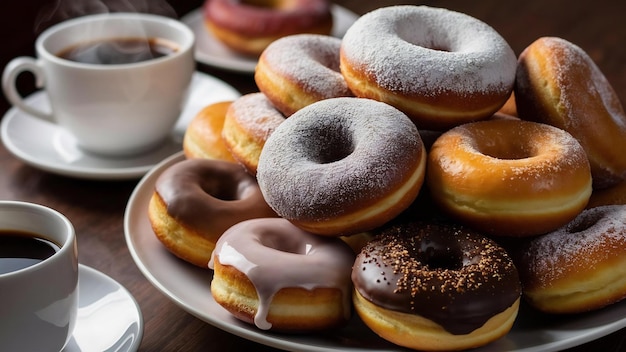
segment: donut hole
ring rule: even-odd
[[[464,265],[463,256],[461,251],[457,248],[444,245],[429,241],[425,241],[420,248],[420,262],[431,270],[441,269],[442,270],[460,270]]]
[[[267,233],[263,236],[259,236],[259,243],[263,246],[277,251],[286,253],[302,255],[306,255],[311,249],[311,245],[304,242],[293,240],[285,240],[285,238],[274,234]]]
[[[503,160],[517,160],[529,158],[535,156],[534,148],[528,143],[521,141],[491,141],[479,144],[476,149],[481,153],[490,157]]]
[[[241,190],[237,187],[234,186],[230,187],[224,186],[223,184],[219,184],[215,182],[211,182],[209,183],[205,183],[202,188],[205,193],[217,199],[224,201],[232,201],[236,200],[241,199]]]
[[[415,31],[413,25],[403,25],[401,22],[396,29],[397,34],[400,39],[410,44],[431,50],[445,52],[452,52],[454,51],[451,45],[443,38],[438,38],[432,31],[429,36],[427,33],[419,31]]]
[[[355,148],[355,144],[351,133],[345,128],[338,127],[338,128],[331,128],[319,129],[312,134],[311,138],[306,138],[304,149],[306,150],[310,150],[309,155],[311,160],[319,164],[328,164],[339,161],[347,157],[353,153]]]
[[[605,215],[600,212],[589,212],[587,216],[577,218],[568,225],[567,230],[570,234],[574,234],[579,233],[586,231],[596,225],[601,219]]]
[[[256,180],[245,177],[234,177],[225,175],[222,178],[217,180],[205,179],[205,182],[201,186],[202,190],[207,194],[214,198],[224,201],[235,201],[245,199],[251,196],[255,192]]]

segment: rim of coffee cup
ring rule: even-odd
[[[163,61],[172,60],[193,50],[195,43],[195,35],[191,29],[185,24],[175,19],[159,15],[144,13],[117,12],[115,13],[107,13],[87,15],[66,20],[56,24],[48,28],[41,33],[36,40],[35,45],[37,53],[40,57],[59,65],[75,67],[80,67],[88,69],[111,70],[123,68],[131,68],[139,66],[147,66]],[[174,53],[161,57],[150,60],[124,64],[102,65],[82,63],[61,58],[57,56],[58,52],[51,51],[47,46],[49,41],[55,36],[73,27],[85,25],[88,22],[102,22],[112,20],[120,21],[135,20],[162,24],[175,29],[184,34],[185,41],[174,43],[179,47]],[[68,42],[58,48],[57,51],[80,43],[80,41]],[[108,35],[94,40],[112,38]]]
[[[67,217],[58,211],[46,206],[34,203],[19,201],[0,201],[0,213],[12,212],[13,213],[28,213],[48,219],[55,219],[53,221],[59,223],[62,229],[68,234],[64,239],[63,243],[53,240],[40,232],[17,223],[13,223],[9,225],[5,223],[0,224],[0,231],[3,232],[17,231],[31,233],[53,241],[59,246],[59,250],[43,261],[8,273],[0,274],[0,279],[35,271],[40,267],[47,264],[47,262],[57,260],[55,259],[66,255],[68,251],[72,251],[76,250],[74,243],[76,235],[73,225]]]

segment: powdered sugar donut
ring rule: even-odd
[[[286,119],[272,104],[263,93],[258,92],[244,95],[235,100],[229,107],[226,113],[221,134],[223,142],[226,146],[235,160],[239,163],[252,175],[256,174],[259,156],[267,138],[272,134],[276,127]]]
[[[553,37],[538,38],[520,54],[516,80],[515,95],[519,118],[550,124],[567,131],[581,143],[589,159],[592,172],[594,190],[613,186],[626,179],[626,158],[623,153],[626,148],[626,114],[617,95],[611,85],[591,58],[579,47],[561,38]]]
[[[392,219],[409,206],[417,196],[424,180],[426,153],[421,139],[415,126],[403,113],[389,105],[369,99],[349,98],[333,98],[314,103],[300,110],[283,122],[267,140],[260,157],[257,172],[257,179],[266,200],[275,211],[299,227],[311,232],[324,235],[339,235],[352,234],[373,229]]]
[[[285,37],[274,42],[263,52],[256,67],[254,78],[260,91],[264,93],[277,109],[287,116],[292,114],[303,107],[320,100],[336,97],[342,97],[353,96],[340,72],[339,65],[339,52],[341,44],[341,39],[329,36],[308,34]]]
[[[493,28],[471,16],[443,9],[407,5],[380,8],[362,16],[351,26],[343,38],[340,59],[340,69],[353,93],[357,96],[374,99],[389,103],[407,114],[420,129],[443,130],[465,122],[479,120],[489,117],[505,103],[513,88],[517,58],[510,46]]]
[[[585,210],[569,224],[556,231],[534,239],[522,250],[518,265],[524,295],[530,304],[540,310],[552,313],[573,313],[597,309],[616,302],[626,297],[626,205],[610,205]]]

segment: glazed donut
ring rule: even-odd
[[[259,156],[266,140],[273,132],[285,119],[285,118],[271,103],[262,92],[248,94],[237,98],[231,105],[226,113],[224,124],[222,131],[222,139],[232,156],[236,160],[252,175],[256,175]]]
[[[336,97],[344,97],[353,96],[339,70],[339,52],[341,44],[341,39],[329,36],[306,34],[285,37],[273,42],[263,51],[257,64],[254,77],[259,90],[264,93],[274,106],[287,117],[303,107],[320,100]]]
[[[569,224],[551,233],[534,238],[522,249],[520,258],[517,262],[525,298],[531,305],[539,310],[550,313],[576,313],[598,309],[616,302],[626,297],[626,205],[610,205],[585,210]]]
[[[285,219],[274,218],[270,219],[255,219],[242,222],[227,230],[219,240],[209,265],[214,271],[211,292],[216,302],[241,320],[256,325],[259,329],[279,331],[298,332],[327,329],[344,325],[351,315],[351,286],[350,274],[355,255],[347,244],[336,238],[317,236],[299,229]]]
[[[626,179],[626,158],[623,153],[626,148],[626,115],[617,95],[608,81],[590,57],[579,47],[563,39],[554,37],[543,37],[535,41],[519,55],[515,93],[519,118],[550,124],[567,131],[577,139],[585,150],[590,161],[594,189],[605,188],[618,183]]]
[[[231,162],[235,162],[235,160],[223,141],[222,136],[222,130],[226,113],[232,102],[229,101],[225,102],[218,102],[207,106],[194,116],[186,129],[183,140],[183,150],[186,158],[202,158],[222,160]]]
[[[343,38],[340,56],[340,69],[351,90],[356,96],[369,98],[389,103],[407,114],[420,129],[445,130],[463,123],[488,118],[504,104],[513,89],[517,58],[508,44],[495,30],[484,23],[467,15],[447,10],[422,6],[405,5],[380,8],[362,16],[351,26]]]
[[[216,38],[232,50],[247,55],[258,56],[272,42],[282,37],[295,34],[308,33],[328,35],[332,31],[333,21],[330,4],[327,0],[253,0],[249,1],[239,0],[206,0],[204,7],[203,14],[206,27]]]
[[[237,223],[247,219],[277,216],[265,202],[254,178],[243,170],[238,164],[218,160],[204,159],[187,159],[169,167],[157,179],[154,192],[149,203],[149,219],[154,232],[158,238],[170,252],[182,259],[200,267],[206,268],[217,240],[225,230]]]
[[[457,350],[478,347],[494,341],[510,331],[519,309],[521,288],[517,270],[507,252],[492,240],[456,225],[432,223],[412,222],[385,229],[366,245],[356,259],[352,273],[354,287],[353,302],[356,311],[366,325],[383,338],[401,346],[422,350]]]
[[[581,146],[569,133],[552,126],[533,122],[510,119],[495,119],[465,124],[449,130],[437,139],[430,150],[427,171],[427,182],[433,199],[446,213],[467,225],[487,234],[502,236],[522,237],[547,233],[568,223],[585,208],[592,191],[589,163]]]
[[[289,220],[302,229],[321,235],[348,235],[373,229],[392,219],[410,205],[419,193],[425,176],[426,155],[423,144],[415,126],[402,112],[386,104],[372,100],[356,98],[332,98],[314,103],[298,111],[279,126],[268,139],[259,158],[257,180],[267,202],[280,216]]]

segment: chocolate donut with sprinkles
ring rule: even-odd
[[[357,257],[352,272],[352,280],[355,286],[353,300],[356,311],[366,325],[383,338],[401,346],[428,351],[468,349],[485,345],[507,334],[517,317],[521,294],[521,285],[516,267],[506,251],[492,240],[458,225],[430,222],[410,222],[389,227],[383,230],[363,248]]]

